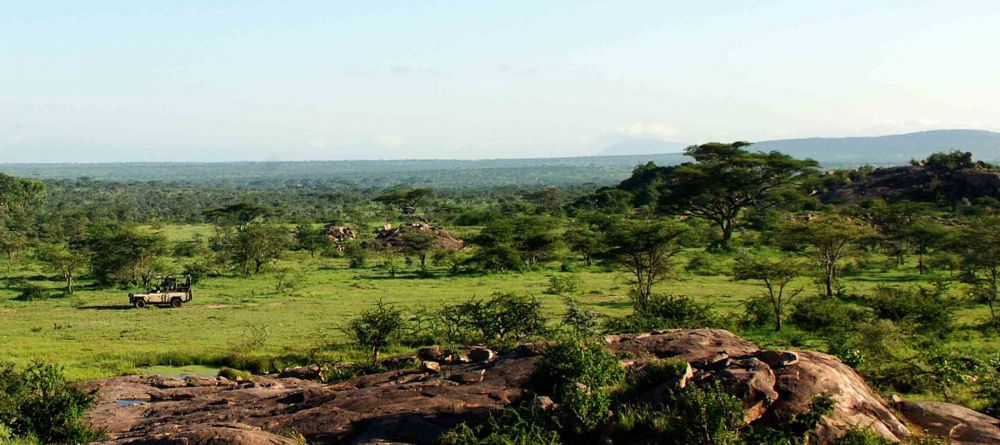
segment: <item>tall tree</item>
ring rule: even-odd
[[[733,270],[733,278],[737,280],[758,280],[762,282],[765,288],[765,295],[770,301],[775,319],[775,331],[780,331],[782,327],[782,320],[785,305],[801,292],[801,288],[786,292],[787,286],[796,278],[801,275],[801,266],[792,260],[785,258],[776,259],[760,256],[741,256],[737,260]]]
[[[975,292],[988,303],[992,323],[996,326],[1000,326],[1000,322],[995,307],[1000,296],[1000,218],[994,217],[976,219],[962,229],[958,245],[965,267],[970,271],[966,280],[975,286]]]
[[[372,200],[393,209],[406,216],[414,216],[420,204],[426,199],[433,195],[433,189],[427,188],[411,188],[401,187],[387,191]]]
[[[166,240],[162,235],[146,233],[133,226],[117,223],[105,223],[92,226],[84,243],[90,253],[91,271],[101,284],[127,284],[148,286],[158,260],[166,251]]]
[[[270,224],[253,224],[238,233],[228,244],[225,249],[231,263],[244,275],[254,275],[260,273],[264,265],[277,260],[287,249],[291,242],[291,234],[282,226]]]
[[[636,298],[640,304],[646,304],[652,294],[654,285],[667,279],[672,269],[674,256],[681,250],[676,241],[686,232],[686,228],[670,221],[659,219],[623,219],[614,222],[606,230],[606,240],[607,250],[602,254],[609,260],[623,269],[629,277]]]
[[[85,253],[74,249],[70,245],[63,243],[41,244],[37,250],[38,259],[45,264],[47,268],[59,274],[66,286],[67,293],[72,294],[75,292],[75,280],[81,270],[85,265],[88,259]]]
[[[787,249],[802,250],[821,269],[825,295],[831,298],[834,294],[834,287],[839,273],[841,261],[850,254],[860,241],[874,237],[876,233],[873,229],[852,219],[838,215],[822,215],[812,220],[794,221],[783,224],[780,228],[780,236]]]
[[[760,209],[774,204],[777,190],[792,184],[798,179],[816,172],[817,163],[812,160],[800,160],[778,152],[751,152],[745,149],[751,144],[747,142],[735,142],[730,144],[712,143],[688,147],[684,152],[696,161],[669,167],[657,167],[651,163],[636,168],[632,177],[622,182],[618,188],[633,192],[635,206],[654,205],[661,213],[705,219],[713,223],[720,230],[719,249],[726,250],[741,218],[746,209]]]

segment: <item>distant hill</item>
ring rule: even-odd
[[[931,153],[956,149],[975,153],[977,159],[994,162],[1000,161],[1000,133],[981,130],[956,130],[937,130],[895,135],[863,137],[786,139],[761,141],[754,143],[752,150],[769,151],[777,150],[800,158],[812,158],[830,167],[853,166],[866,164],[885,165],[897,165],[906,163],[912,159],[924,159]],[[623,139],[612,143],[600,151],[600,155],[643,155],[677,153],[692,144],[648,139]]]
[[[692,144],[687,143],[663,141],[657,139],[640,138],[636,139],[626,139],[615,142],[598,152],[600,156],[641,155],[672,153],[679,153]]]
[[[1000,133],[980,130],[935,130],[905,134],[871,137],[820,138],[787,139],[757,142],[751,147],[756,150],[767,151],[775,150],[800,158],[811,158],[828,165],[853,165],[862,164],[895,165],[907,163],[911,159],[923,159],[934,152],[947,151],[954,149],[973,152],[979,160],[990,161],[1000,161]]]

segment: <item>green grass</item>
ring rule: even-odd
[[[319,350],[328,359],[356,359],[360,356],[345,346],[346,340],[338,327],[380,299],[405,309],[434,308],[503,290],[536,295],[543,303],[545,313],[554,319],[562,313],[561,297],[543,294],[553,270],[500,274],[449,276],[444,269],[433,269],[436,278],[410,278],[407,273],[393,279],[376,269],[351,270],[343,259],[310,258],[307,254],[293,253],[278,265],[301,272],[301,283],[289,294],[276,293],[276,277],[268,274],[251,278],[231,277],[209,278],[196,286],[194,301],[180,309],[133,309],[127,306],[128,289],[96,288],[85,279],[74,296],[27,302],[13,300],[18,291],[8,288],[12,278],[24,278],[57,290],[62,282],[47,280],[36,266],[14,267],[0,283],[0,356],[18,363],[40,360],[62,364],[72,379],[90,379],[135,372],[175,373],[177,366],[230,366],[233,357],[280,359],[274,365],[292,364]],[[714,309],[733,318],[742,310],[741,303],[761,290],[753,282],[735,282],[725,276],[703,276],[683,274],[657,289],[713,303]],[[576,272],[582,281],[577,296],[586,307],[606,315],[628,314],[627,285],[619,274],[592,267]],[[912,271],[894,269],[884,273],[870,273],[844,279],[850,292],[864,294],[880,282],[915,283]],[[958,346],[987,351],[996,337],[965,330],[954,339]],[[167,226],[161,230],[172,240],[188,239],[196,233],[211,233],[210,226]],[[988,316],[984,305],[969,305],[961,310],[960,324],[971,324]],[[249,326],[266,326],[266,340],[261,347],[246,348]],[[801,279],[796,285],[811,293],[819,289],[811,280]],[[781,341],[761,330],[760,342]]]

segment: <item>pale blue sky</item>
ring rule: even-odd
[[[1000,129],[1000,1],[607,1],[399,2],[273,1],[164,1],[41,1],[5,2],[0,17],[0,162],[331,159],[358,158],[482,158],[591,154],[622,137],[648,137],[683,142],[816,136],[872,135],[938,128]]]

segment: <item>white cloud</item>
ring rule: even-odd
[[[632,137],[652,138],[661,139],[668,139],[676,137],[679,133],[676,128],[664,123],[657,123],[635,123],[619,126],[616,131],[617,134]]]

